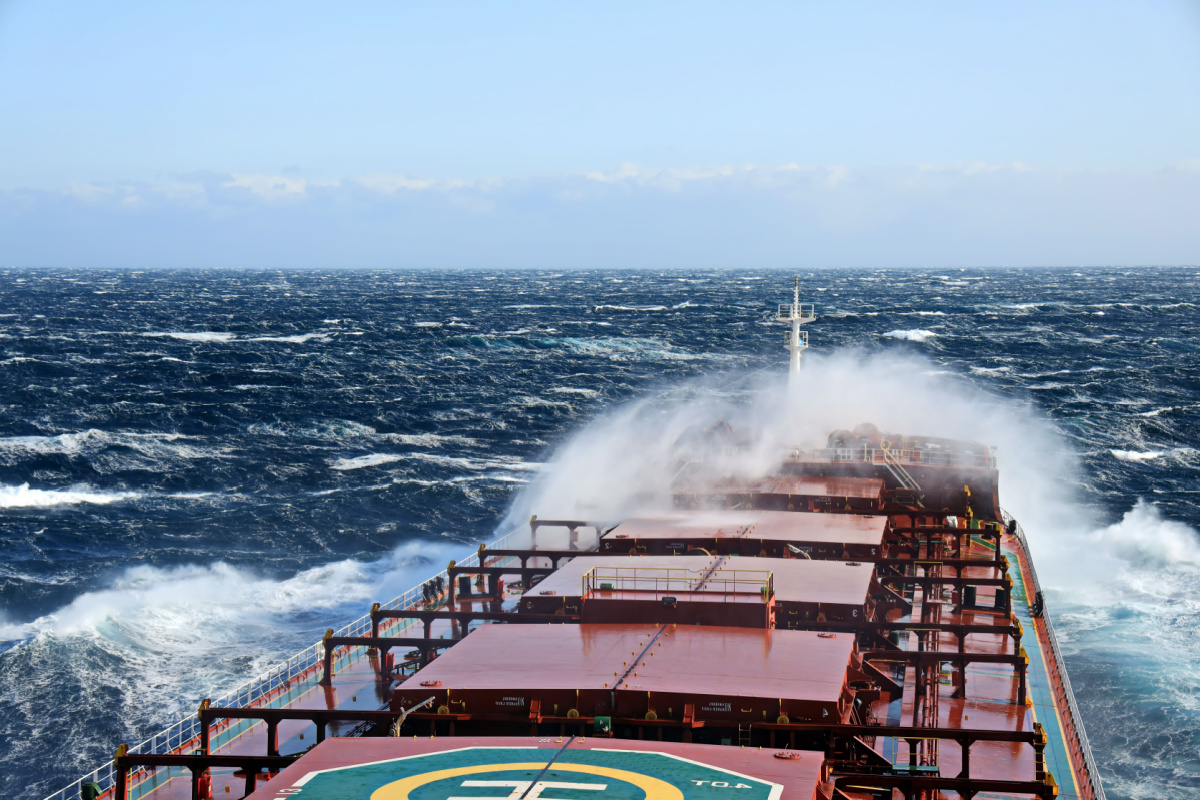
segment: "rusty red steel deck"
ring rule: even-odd
[[[470,721],[509,720],[538,721],[538,717],[613,716],[674,720],[721,721],[727,724],[774,721],[783,716],[797,720],[845,720],[852,698],[847,675],[855,647],[853,635],[796,631],[677,625],[575,625],[518,626],[488,625],[480,628],[394,690],[393,709],[405,707],[434,695],[438,713],[417,715],[435,725],[440,717],[457,720],[462,733],[470,733]]]
[[[755,508],[767,510],[871,513],[884,508],[884,481],[880,478],[785,474],[749,480],[684,481],[673,487],[675,505],[679,508],[723,507],[728,508]]]
[[[523,595],[518,606],[522,613],[579,613],[583,622],[670,622],[748,627],[783,627],[800,620],[863,620],[873,618],[873,604],[870,595],[875,566],[869,563],[748,557],[583,555],[567,563]]]
[[[1074,774],[1079,749],[1058,742],[1071,739],[1070,727],[1055,719],[1049,746],[1035,725],[1052,682],[1039,660],[1030,669],[1033,706],[1021,700],[1025,672],[1018,626],[1005,608],[996,609],[996,551],[963,535],[960,555],[978,560],[978,566],[951,562],[930,550],[940,535],[932,531],[911,562],[924,575],[901,583],[911,592],[912,612],[857,627],[860,636],[870,634],[878,670],[859,663],[854,633],[830,633],[661,625],[483,625],[397,688],[390,702],[395,710],[433,696],[437,713],[416,712],[407,725],[459,746],[473,733],[509,734],[528,731],[591,732],[595,718],[607,711],[624,736],[677,738],[684,728],[713,743],[827,747],[826,764],[852,798],[860,786],[871,785],[861,773],[865,763],[889,764],[875,785],[911,790],[920,786],[943,798],[971,786],[1011,796],[1049,795],[1047,785],[1038,783],[1054,749],[1058,777]],[[290,709],[376,708],[391,695],[379,657],[362,657],[360,647],[341,652],[331,688],[312,687],[286,703]],[[302,750],[320,735],[310,720],[292,719],[270,726],[238,726],[239,736],[220,735],[214,749],[231,763],[242,756]],[[189,781],[181,770],[165,768],[130,794],[137,797],[156,785],[155,797],[189,796]],[[477,603],[461,601],[456,608],[430,614],[433,635],[447,635]],[[237,797],[248,778],[217,770],[212,777],[217,795],[228,785]],[[819,562],[737,557],[727,562],[768,562],[773,570]],[[674,747],[676,743],[625,739],[602,740],[621,747]],[[478,606],[480,621],[500,621],[498,602]],[[977,582],[976,606],[964,606],[963,586]],[[878,637],[898,633],[899,650],[892,656]],[[355,739],[355,747],[377,748],[379,739]],[[1086,796],[1074,785],[1061,787],[1064,797]],[[270,782],[270,797],[287,785],[278,777]],[[332,734],[352,728],[350,721],[330,724]],[[792,648],[788,635],[808,637],[804,646]],[[845,650],[822,656],[821,648],[835,644]],[[1043,633],[1026,617],[1027,633]],[[939,575],[939,560],[955,574]],[[1001,565],[1014,574],[1019,560]],[[584,555],[579,562],[612,557]],[[809,691],[802,687],[823,675]]]
[[[889,518],[882,515],[802,513],[774,511],[701,511],[627,519],[601,537],[600,552],[631,552],[660,555],[684,553],[698,549],[713,554],[830,559],[870,559],[880,556]]]

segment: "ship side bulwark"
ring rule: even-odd
[[[1023,530],[1016,524],[1011,535],[1004,535],[1002,546],[1010,562],[1009,574],[1013,580],[1013,612],[1025,628],[1036,633],[1037,648],[1027,648],[1032,673],[1040,679],[1031,683],[1031,697],[1035,714],[1045,728],[1049,738],[1048,759],[1055,773],[1071,777],[1072,785],[1062,787],[1064,797],[1070,796],[1069,791],[1079,798],[1104,800],[1105,794],[1051,620],[1046,612],[1044,597],[1039,601],[1041,589]],[[1012,518],[1004,513],[1004,518],[1011,522]]]

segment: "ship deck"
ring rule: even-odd
[[[951,698],[953,680],[943,674],[937,703],[935,728],[950,729],[1029,731],[1040,721],[1047,736],[1045,767],[1057,777],[1060,798],[1090,798],[1080,788],[1081,751],[1063,700],[1063,690],[1044,622],[1034,616],[1029,563],[1020,541],[1005,535],[1002,546],[1009,559],[1008,573],[1013,582],[1012,611],[1027,632],[1023,642],[1029,660],[1027,678],[1029,702],[1017,704],[1011,666],[991,663],[967,664],[964,674],[970,690],[966,699]],[[320,667],[310,670],[258,705],[268,708],[323,711],[353,709],[371,711],[387,708],[393,684],[381,675],[381,656],[362,645],[337,649],[330,685],[322,685]],[[977,743],[972,747],[971,774],[1000,779],[1033,771],[1030,749],[1009,743]],[[217,754],[262,755],[268,751],[267,724],[257,720],[229,720],[212,725],[210,751]],[[129,798],[191,798],[190,772],[183,767],[158,767],[130,777]],[[324,738],[312,721],[286,720],[278,723],[278,752],[283,755],[302,753]],[[916,666],[908,665],[903,672],[904,697],[877,710],[878,724],[909,724],[915,712]],[[241,796],[248,786],[245,774],[233,768],[214,768],[211,772],[213,796]],[[879,736],[875,749],[894,764],[905,764],[910,758],[909,740]],[[1005,635],[971,636],[968,652],[1010,652],[1012,643]],[[958,746],[951,740],[942,742],[938,759],[942,775],[953,775],[961,766]],[[415,637],[422,625],[414,620],[383,620],[380,635]],[[980,622],[999,613],[979,608],[941,615],[941,622],[954,624]],[[514,608],[515,596],[500,603],[479,598],[458,602],[458,610],[497,611]],[[456,638],[465,632],[453,621],[439,620],[430,626],[433,638]],[[358,722],[332,722],[328,725],[328,737],[349,736]],[[971,536],[964,555],[993,547],[989,543]],[[955,639],[944,634],[940,649],[954,650]],[[981,588],[977,605],[988,605],[987,588]],[[925,600],[914,592],[914,616]],[[259,785],[275,787],[282,783],[260,779]],[[180,751],[189,753],[198,743],[190,742]],[[997,799],[1006,795],[992,793],[977,796]],[[359,744],[379,740],[353,739]]]
[[[566,737],[465,737],[430,739],[331,739],[251,796],[251,800],[266,800],[280,796],[276,787],[301,787],[301,792],[333,800],[360,800],[371,788],[380,787],[373,796],[398,797],[422,789],[427,792],[444,787],[440,794],[486,792],[484,796],[537,796],[544,791],[576,797],[602,792],[605,798],[678,798],[698,786],[707,786],[714,800],[732,789],[744,800],[777,800],[780,796],[810,800],[821,778],[822,753],[798,751],[781,760],[770,752],[690,744],[629,741],[570,736]],[[508,779],[480,781],[480,777]]]
[[[814,513],[795,511],[739,511],[723,510],[634,518],[626,520],[602,536],[599,549],[606,553],[680,554],[699,549],[712,553],[748,555],[784,555],[788,546],[817,558],[871,558],[880,554],[888,525],[888,517],[876,514]]]
[[[692,611],[717,617],[716,609],[732,604],[771,604],[780,616],[810,610],[812,619],[822,612],[833,618],[865,617],[874,570],[871,563],[749,557],[677,556],[610,556],[586,554],[567,562],[520,599],[521,611],[550,610],[561,598],[578,605],[584,598],[582,622],[617,622],[632,619],[636,603],[654,621],[701,622],[687,607],[696,606]],[[749,609],[732,609],[726,624],[761,627],[765,615],[752,613]],[[671,602],[669,615],[661,603]]]

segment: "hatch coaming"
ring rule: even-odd
[[[825,514],[747,509],[739,510],[678,512],[670,515],[646,516],[629,519],[607,531],[600,539],[600,551],[606,553],[632,553],[646,555],[679,555],[697,551],[714,555],[760,556],[777,558],[794,556],[823,559],[872,560],[880,555],[883,542],[890,528],[890,516],[876,513],[860,514]]]

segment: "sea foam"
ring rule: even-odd
[[[45,508],[57,506],[85,504],[103,505],[130,500],[135,500],[145,495],[138,492],[106,492],[96,491],[89,488],[74,488],[66,490],[48,490],[31,488],[29,482],[18,486],[0,485],[0,508]]]
[[[934,331],[919,329],[912,329],[904,330],[898,329],[881,334],[886,337],[917,342],[924,342],[937,335]]]

